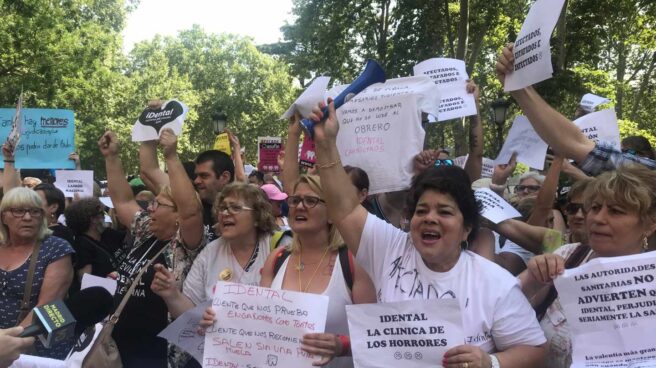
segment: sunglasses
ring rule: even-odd
[[[453,160],[449,159],[436,159],[434,163],[434,167],[445,166],[453,166],[454,164]]]
[[[515,193],[520,192],[528,191],[529,192],[536,192],[542,187],[538,185],[516,185],[514,189]]]
[[[633,155],[637,155],[637,151],[634,149],[621,149],[622,153],[627,153]]]
[[[580,210],[584,212],[585,212],[584,207],[583,209],[583,204],[579,203],[569,203],[565,206],[565,210],[568,215],[576,215],[579,211]]]

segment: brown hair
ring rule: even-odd
[[[258,238],[264,235],[270,235],[278,228],[275,222],[275,218],[272,212],[272,207],[265,193],[256,185],[237,182],[233,182],[225,186],[215,200],[213,207],[213,213],[216,221],[218,209],[222,202],[230,195],[235,195],[244,201],[247,205],[253,209],[253,213],[255,225],[258,234]]]

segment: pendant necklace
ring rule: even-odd
[[[327,245],[324,252],[320,259],[319,263],[315,268],[305,288],[302,287],[301,271],[305,270],[304,269],[304,265],[301,259],[302,255],[302,245],[299,249],[299,259],[297,267],[298,272],[299,292],[307,292],[311,284],[317,273],[317,272],[321,265],[324,259],[328,252],[329,248]]]

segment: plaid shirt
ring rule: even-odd
[[[585,160],[577,166],[582,170],[591,176],[596,176],[605,171],[611,171],[621,166],[634,163],[641,164],[652,170],[656,170],[656,161],[648,158],[642,157],[627,153],[623,153],[620,151],[607,144],[596,144],[594,149],[590,152]]]

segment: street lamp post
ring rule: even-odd
[[[223,112],[217,112],[212,115],[212,121],[214,130],[214,134],[217,135],[221,134],[225,129],[227,124],[227,117],[225,113]]]
[[[500,96],[496,100],[491,103],[490,108],[493,120],[495,122],[497,130],[496,133],[497,137],[497,154],[499,153],[503,145],[503,130],[505,122],[506,121],[510,105],[511,104]]]

